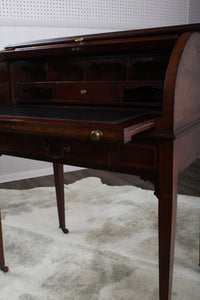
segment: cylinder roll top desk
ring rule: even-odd
[[[159,271],[159,300],[167,300],[171,298],[176,216],[178,174],[200,156],[200,24],[186,25],[91,35],[62,38],[30,42],[18,45],[10,45],[0,52],[0,153],[2,154],[53,162],[60,228],[66,233],[65,222],[63,173],[63,164],[107,170],[137,175],[153,183],[158,201]],[[0,222],[0,267],[5,273],[8,269],[5,265],[1,224]]]

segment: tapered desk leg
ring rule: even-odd
[[[200,214],[199,216],[199,267],[200,265]]]
[[[176,152],[172,144],[167,142],[162,144],[162,149],[160,153],[160,167],[158,183],[158,188],[156,194],[158,198],[158,206],[159,228],[159,288],[160,300],[170,300],[172,291],[172,281],[173,269],[174,253],[175,239],[176,223],[177,201],[177,190],[178,172],[177,165]]]
[[[3,244],[2,230],[1,217],[1,210],[0,212],[0,270],[4,271],[2,272],[6,272],[8,271],[8,267],[6,266],[5,265],[4,255]]]
[[[165,196],[160,196],[159,201],[159,274],[160,296],[160,300],[171,300],[172,284],[173,263],[174,253],[175,234],[176,222],[176,199]]]
[[[62,230],[64,233],[68,233],[69,232],[67,228],[65,226],[65,208],[64,189],[64,180],[63,169],[63,165],[58,163],[53,163],[54,173],[55,187],[56,191],[57,203],[58,214],[59,220],[59,225]]]

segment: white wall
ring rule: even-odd
[[[23,179],[26,178],[30,178],[48,175],[53,173],[53,167],[51,163],[43,162],[41,161],[39,162],[35,160],[26,159],[22,158],[18,158],[10,156],[1,156],[0,159],[0,183]],[[65,166],[64,167],[64,171],[67,172],[78,170],[82,168],[67,165]]]
[[[136,28],[156,26],[172,25],[184,23],[187,17],[188,12],[189,0],[105,0],[49,0],[0,0],[0,7],[1,15],[0,22],[5,25],[35,26],[36,22],[38,27],[39,26],[55,27],[76,28],[120,28],[124,29],[129,28]]]
[[[182,24],[200,22],[200,0],[118,0],[114,1],[102,0],[44,0],[0,0],[0,49],[9,44],[38,39],[95,33],[121,30]],[[52,172],[52,168],[51,164],[13,157],[0,156],[0,182],[10,181],[30,177],[41,176]],[[66,165],[65,171],[70,171],[76,169]]]
[[[191,23],[200,23],[200,0],[189,0],[188,9],[188,22]]]

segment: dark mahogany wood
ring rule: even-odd
[[[97,34],[84,36],[86,41],[104,40],[120,38],[129,38],[133,36],[138,37],[143,37],[155,35],[159,35],[163,33],[175,33],[179,35],[187,31],[190,31],[199,30],[199,24],[192,24],[190,25],[171,26],[165,27],[153,28],[147,29],[131,30],[123,32],[124,31],[116,32],[106,33],[95,35]],[[79,36],[75,36],[71,37],[59,38],[52,39],[40,40],[27,42],[24,44],[15,44],[7,46],[5,49],[10,50],[12,50],[16,48],[23,48],[28,46],[32,46],[53,45],[63,44],[63,42],[73,42],[79,38],[81,37]]]
[[[10,89],[9,78],[8,63],[2,61],[1,63],[2,58],[0,58],[0,105],[8,104],[10,101]],[[0,55],[1,57],[1,52]]]
[[[5,265],[4,255],[3,246],[3,239],[2,232],[1,217],[1,210],[0,213],[0,270],[4,271],[2,272],[6,272],[8,271],[8,267],[6,266]]]
[[[200,24],[186,25],[111,33],[37,41],[19,45],[11,45],[1,52],[0,57],[0,153],[52,162],[54,167],[59,223],[62,230],[68,232],[65,226],[63,171],[63,164],[67,164],[139,175],[141,178],[150,180],[155,185],[155,194],[158,198],[159,264],[159,300],[171,300],[175,235],[176,227],[177,183],[179,173],[200,156],[200,32]],[[5,266],[1,231],[0,242],[0,265]]]
[[[160,295],[160,299],[171,299],[172,281],[173,265],[174,251],[176,220],[177,198],[177,185],[178,177],[177,160],[177,156],[176,142],[164,141],[160,143],[159,160],[159,169],[158,190],[156,190],[156,195],[158,198],[158,210],[159,232],[159,277]],[[166,158],[168,159],[166,164]]]
[[[53,163],[54,173],[55,186],[56,190],[57,202],[58,213],[59,219],[59,225],[62,230],[64,233],[68,233],[68,229],[65,226],[65,211],[64,186],[63,166],[64,165],[57,163]]]

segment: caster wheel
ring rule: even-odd
[[[69,230],[67,228],[61,228],[64,234],[65,232],[65,234],[69,233]]]
[[[4,273],[8,272],[9,268],[6,266],[2,266],[1,268],[0,266],[0,270],[4,272]]]

